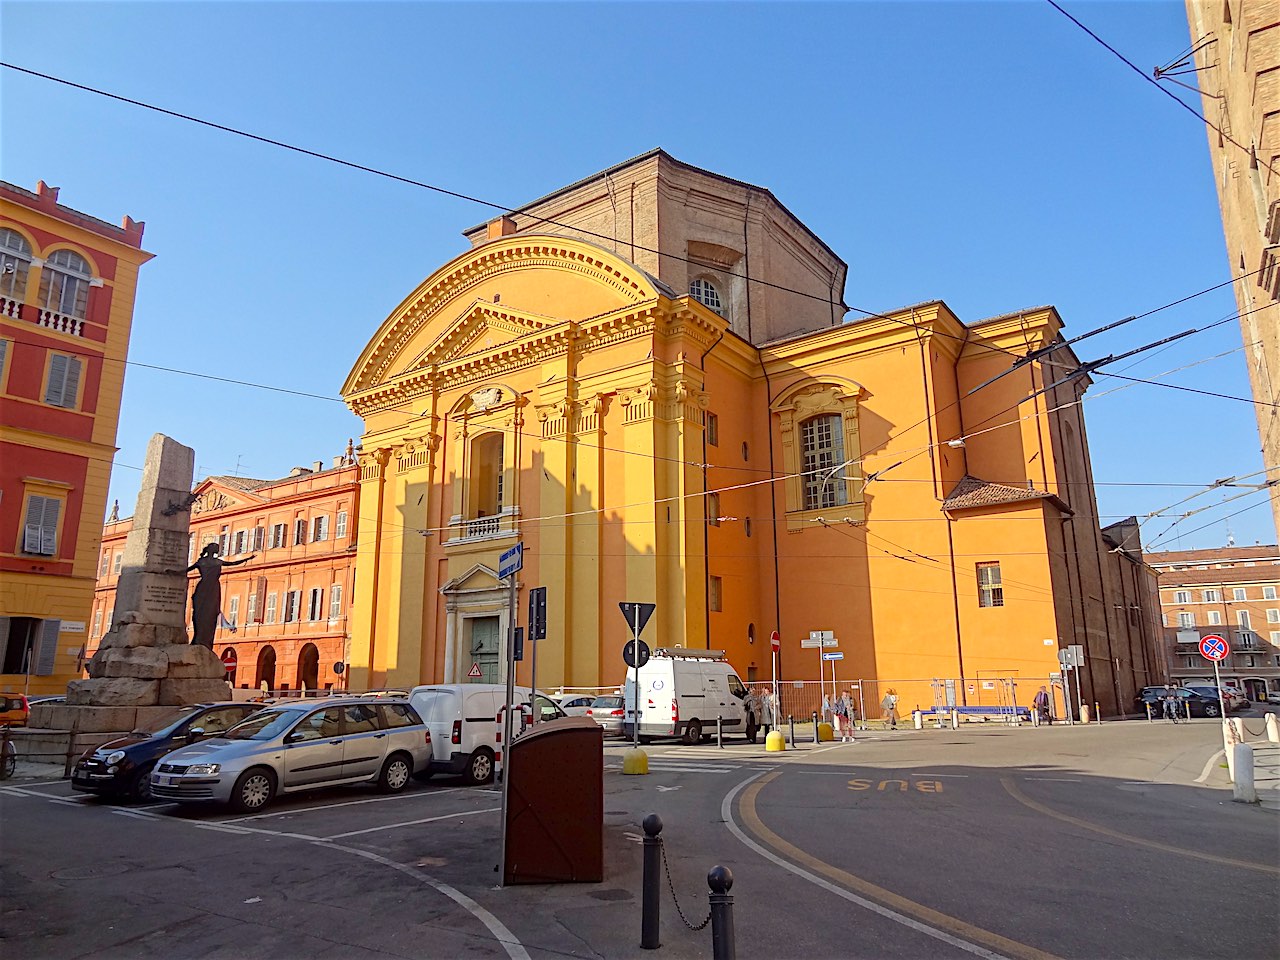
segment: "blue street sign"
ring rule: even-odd
[[[841,660],[845,657],[843,652],[822,652],[822,659],[826,661],[832,661]]]
[[[1228,646],[1224,638],[1218,635],[1210,634],[1202,638],[1198,647],[1203,657],[1211,661],[1221,661],[1227,656]]]
[[[514,546],[500,555],[498,572],[501,579],[506,579],[522,569],[523,563],[523,542],[517,542]]]

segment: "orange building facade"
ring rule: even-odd
[[[361,448],[362,546],[352,632],[353,685],[374,687],[501,677],[511,620],[498,557],[520,542],[525,564],[517,579],[516,625],[525,625],[529,587],[546,586],[548,637],[539,643],[539,685],[597,687],[621,683],[627,627],[617,607],[622,600],[656,604],[645,638],[653,645],[722,649],[749,683],[771,678],[770,632],[781,636],[780,672],[784,680],[818,680],[818,652],[800,646],[812,631],[832,631],[839,642],[838,678],[864,681],[868,692],[893,688],[903,705],[1023,703],[1060,668],[1060,650],[1083,646],[1082,699],[1111,716],[1128,711],[1138,688],[1162,679],[1154,572],[1141,561],[1135,523],[1100,528],[1080,402],[1090,380],[1061,373],[1079,366],[1052,306],[966,323],[938,300],[842,323],[845,264],[767,191],[681,163],[656,150],[467,232],[473,247],[429,275],[376,330],[342,391],[365,425]],[[521,684],[531,679],[528,660],[516,668]]]
[[[115,442],[139,269],[152,255],[140,249],[144,225],[126,216],[118,227],[58,203],[59,190],[40,183],[34,192],[0,181],[0,591],[0,689],[59,694],[79,673],[93,601],[93,584]]]
[[[288,477],[273,481],[226,476],[209,476],[194,488],[189,556],[192,563],[207,543],[218,542],[225,560],[242,564],[225,567],[221,579],[222,615],[213,647],[228,667],[226,678],[235,688],[278,691],[345,689],[349,621],[357,548],[359,484],[351,450],[326,470],[318,460],[311,468],[295,468]],[[107,522],[97,563],[98,578],[89,627],[90,655],[110,628],[125,542],[132,521],[127,518]]]

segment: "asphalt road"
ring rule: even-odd
[[[286,797],[255,817],[175,805],[121,806],[74,794],[64,781],[19,780],[0,785],[0,942],[12,957],[316,958],[333,957],[711,957],[710,931],[692,932],[680,920],[671,893],[694,925],[707,916],[706,873],[717,862],[732,869],[739,957],[1272,958],[1280,941],[1280,816],[1231,802],[1219,764],[1220,731],[1213,721],[1174,725],[1131,722],[1070,728],[994,728],[872,734],[853,744],[804,744],[779,756],[747,744],[652,745],[649,776],[621,775],[622,744],[605,747],[605,882],[597,884],[499,888],[496,876],[499,793],[440,778],[388,798],[362,786]],[[649,812],[661,815],[671,881],[663,883],[660,951],[640,951],[640,822]]]

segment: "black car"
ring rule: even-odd
[[[245,702],[221,702],[180,707],[148,726],[87,751],[76,764],[72,772],[72,787],[76,790],[143,801],[150,798],[150,773],[157,760],[166,754],[208,736],[216,736],[241,720],[262,709],[262,704]]]
[[[1178,703],[1177,714],[1179,719],[1189,717],[1218,717],[1222,712],[1217,698],[1207,696],[1187,687],[1174,687]],[[1142,689],[1136,701],[1138,711],[1145,713],[1150,705],[1150,715],[1158,719],[1163,718],[1163,702],[1165,695],[1165,686],[1149,686]]]

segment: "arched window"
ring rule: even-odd
[[[72,250],[62,249],[53,253],[46,262],[41,274],[39,307],[56,313],[81,319],[85,317],[91,273],[88,262]]]
[[[307,643],[299,653],[297,669],[297,686],[299,690],[309,690],[314,691],[318,689],[319,671],[319,655],[318,648],[313,644]]]
[[[31,248],[25,237],[13,229],[3,227],[0,231],[0,295],[20,301],[24,298],[28,273],[32,256]]]
[[[276,688],[276,653],[270,645],[263,647],[258,656],[256,679],[256,686],[260,689],[273,692]]]
[[[844,475],[845,460],[841,417],[837,414],[825,414],[803,421],[801,425],[801,471],[803,475],[804,509],[815,509],[848,504],[847,486]]]
[[[717,313],[723,315],[723,307],[721,298],[718,290],[710,280],[700,277],[692,280],[690,284],[690,295],[705,306]]]

